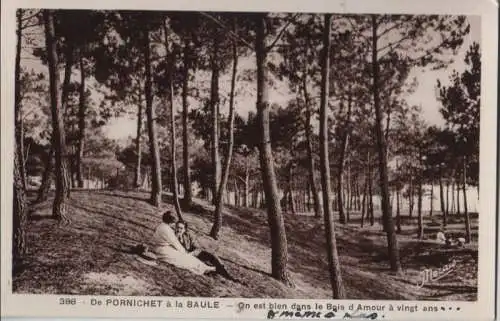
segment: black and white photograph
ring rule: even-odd
[[[13,110],[12,153],[1,156],[12,159],[12,181],[1,184],[13,190],[9,216],[12,221],[11,292],[15,294],[159,297],[437,301],[478,301],[480,221],[486,216],[495,217],[495,208],[480,207],[480,110],[492,107],[481,105],[483,46],[480,15],[366,13],[137,10],[30,8],[16,8],[15,51],[15,75],[11,75],[14,105],[1,107]]]

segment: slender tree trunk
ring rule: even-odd
[[[141,172],[142,152],[141,147],[142,125],[142,118],[143,110],[142,112],[143,107],[140,93],[138,99],[137,124],[137,128],[135,146],[137,158],[136,157],[135,171],[134,182],[134,186],[137,190],[140,186],[141,178]]]
[[[26,197],[21,175],[20,170],[21,166],[19,156],[19,150],[17,146],[17,141],[15,142],[16,146],[14,150],[14,166],[13,189],[13,237],[12,239],[13,243],[12,252],[13,272],[16,273],[16,267],[25,255],[27,251],[27,246],[26,227],[27,223],[26,202]]]
[[[307,73],[304,73],[303,82],[303,88],[305,104],[306,122],[305,126],[306,142],[306,148],[308,160],[308,176],[311,192],[313,196],[315,217],[320,218],[323,214],[319,197],[318,191],[316,186],[315,167],[312,142],[311,117],[311,109],[309,96],[307,88]]]
[[[237,206],[241,206],[240,196],[240,190],[236,179],[233,179],[234,190],[235,192],[234,201],[234,205]]]
[[[306,193],[306,197],[305,202],[306,209],[309,213],[310,212],[312,208],[311,205],[311,198],[312,200],[311,193],[311,186],[308,182]],[[315,215],[316,217],[316,214]]]
[[[293,166],[294,165],[290,164],[288,170],[288,180],[287,184],[288,190],[288,197],[287,202],[290,209],[291,213],[295,215],[296,213],[295,199],[293,193],[293,178],[292,174],[293,170]]]
[[[346,223],[346,216],[344,212],[344,208],[345,204],[344,205],[343,184],[344,186],[343,178],[343,174],[345,158],[345,152],[346,154],[348,135],[346,131],[342,138],[339,158],[337,178],[337,198],[339,214],[339,221],[342,225]]]
[[[189,54],[189,45],[187,41],[184,45],[183,62],[184,60],[183,75],[182,100],[183,110],[182,114],[183,134],[183,149],[184,177],[183,181],[184,189],[184,193],[183,202],[187,209],[192,206],[192,193],[191,184],[190,163],[189,157],[190,153],[189,151],[188,128],[188,120],[189,104],[188,100],[189,82],[189,73],[191,64],[191,60]]]
[[[249,175],[248,166],[245,170],[245,174],[244,191],[244,205],[247,209],[249,206]]]
[[[423,181],[423,172],[421,169],[422,168],[421,155],[419,155],[419,160],[420,164],[419,168],[420,168],[420,174],[418,180],[418,198],[417,202],[418,220],[418,237],[419,239],[423,239],[424,233],[423,221],[422,212],[422,207]]]
[[[352,180],[350,168],[350,161],[348,158],[347,165],[347,180],[346,184],[347,188],[347,198],[348,202],[346,208],[346,222],[349,223],[350,219],[350,213],[352,209]]]
[[[360,211],[361,209],[361,189],[359,177],[358,178],[356,182],[357,198],[357,210]]]
[[[329,92],[329,79],[330,61],[329,57],[330,49],[331,25],[332,14],[325,14],[325,23],[323,35],[323,48],[321,62],[321,83],[320,118],[320,163],[321,181],[323,197],[323,208],[328,260],[331,285],[334,299],[341,299],[345,297],[345,291],[343,285],[341,274],[341,270],[337,248],[331,198],[329,157],[328,146],[328,116],[327,112]]]
[[[86,76],[84,66],[83,58],[81,55],[79,60],[80,68],[80,72],[81,76],[80,78],[79,99],[78,122],[78,140],[76,160],[76,174],[77,186],[82,189],[83,187],[82,162],[83,158],[85,135],[86,126],[85,117],[86,112],[85,91],[85,80]]]
[[[211,153],[213,168],[213,176],[214,178],[212,190],[213,196],[213,205],[216,205],[216,197],[220,184],[221,172],[221,168],[219,152],[219,128],[218,130],[219,122],[219,82],[219,40],[215,36],[213,44],[213,50],[211,60],[212,75],[211,78],[211,96],[210,100],[212,120],[212,138]]]
[[[146,110],[148,130],[150,153],[152,159],[151,172],[152,187],[151,192],[150,201],[153,206],[160,207],[162,202],[161,196],[162,190],[161,169],[156,126],[156,118],[153,103],[153,101],[151,67],[150,46],[150,38],[149,40],[150,32],[146,28],[143,32],[144,42],[143,46],[145,61],[145,88],[144,88],[146,104]]]
[[[434,199],[434,185],[432,181],[431,182],[430,199],[430,209],[429,214],[432,218],[433,213]]]
[[[59,100],[59,75],[57,71],[58,60],[56,46],[56,42],[54,28],[54,19],[52,10],[43,10],[45,29],[48,66],[49,72],[49,81],[52,121],[52,130],[55,155],[56,194],[54,199],[52,217],[62,222],[69,222],[66,216],[66,198],[69,193],[65,192],[69,189],[68,182],[65,178],[67,173],[65,160],[66,150],[66,140],[63,114],[61,104]]]
[[[396,229],[397,233],[401,233],[401,220],[400,201],[400,192],[399,187],[396,191]]]
[[[255,42],[255,47],[257,66],[257,115],[260,137],[259,148],[260,146],[260,163],[268,215],[268,222],[270,229],[272,256],[271,265],[272,271],[271,273],[274,278],[290,285],[293,284],[287,271],[288,255],[288,248],[284,222],[280,206],[278,189],[275,175],[273,158],[271,146],[270,127],[269,120],[270,104],[268,99],[267,50],[265,42],[265,31],[267,23],[267,19],[266,14],[259,14],[256,18],[257,26]]]
[[[385,229],[387,236],[387,247],[391,270],[397,272],[401,272],[401,268],[397,238],[395,233],[389,201],[389,191],[386,143],[382,128],[382,112],[380,104],[379,89],[379,66],[377,54],[378,36],[377,32],[378,30],[377,16],[372,14],[372,25],[373,29],[372,46],[373,85],[373,97],[376,119],[376,132],[379,155],[379,169],[382,204],[382,213]]]
[[[64,77],[62,86],[61,99],[61,111],[64,123],[64,111],[68,110],[68,98],[70,90],[71,77],[72,73],[72,69],[74,62],[74,49],[73,42],[69,40],[64,53],[65,59]],[[66,185],[64,196],[67,198],[69,198],[71,191],[70,187],[72,183],[73,163],[71,162],[70,149],[68,145],[66,148],[67,153],[63,154],[64,169],[64,173],[65,187]],[[67,145],[67,142],[64,143]]]
[[[22,152],[23,150],[22,164],[21,164],[23,172],[25,173],[24,178],[24,183],[25,189],[28,185],[28,174],[26,166],[30,155],[30,148],[31,144],[29,143],[25,148],[24,144],[25,138],[24,121],[23,117],[21,117],[22,135],[21,134],[23,145]]]
[[[445,211],[445,207],[444,190],[443,186],[442,175],[440,171],[439,178],[439,184],[440,202],[440,207],[442,215],[444,215]]]
[[[367,208],[367,201],[368,183],[368,175],[366,175],[364,185],[362,198],[361,207],[361,227],[363,227],[364,223],[365,212]]]
[[[371,156],[369,152],[368,155],[368,203],[367,216],[367,220],[369,217],[370,223],[372,227],[374,224],[374,215],[373,194],[373,180],[371,162]]]
[[[54,157],[54,147],[52,143],[48,152],[44,168],[44,172],[43,172],[41,184],[37,194],[37,198],[36,201],[37,203],[45,201],[48,199],[48,193],[50,189],[52,182],[52,176]]]
[[[457,215],[461,215],[460,204],[460,185],[458,181],[457,180],[456,189],[456,211]]]
[[[455,172],[454,172],[452,177],[453,177],[451,184],[451,202],[450,200],[451,206],[451,212],[452,214],[456,214],[455,209],[455,185],[456,187],[455,180]]]
[[[409,214],[410,222],[412,218],[413,217],[414,201],[413,195],[414,193],[413,178],[413,174],[410,171],[408,194]]]
[[[16,32],[17,38],[16,50],[15,65],[15,136],[17,149],[18,157],[20,157],[19,162],[19,174],[21,178],[22,188],[26,191],[26,173],[24,155],[24,134],[23,117],[21,101],[21,69],[20,65],[22,44],[22,20],[23,10],[18,8],[16,15],[17,21],[17,28]]]
[[[180,205],[178,193],[178,187],[179,185],[177,177],[176,136],[175,116],[174,105],[174,98],[173,77],[175,65],[175,58],[169,49],[168,40],[168,35],[167,22],[163,23],[164,44],[167,57],[168,75],[168,87],[169,85],[167,96],[169,106],[170,118],[170,130],[171,132],[170,139],[172,163],[171,165],[172,179],[171,183],[173,195],[173,200],[176,213],[179,221],[183,221],[183,217]],[[149,35],[147,37],[149,40]]]
[[[447,217],[449,214],[449,192],[450,184],[449,179],[447,179],[446,184],[446,206],[445,210]]]
[[[218,188],[215,212],[214,215],[214,223],[210,232],[210,236],[215,239],[218,239],[218,235],[221,227],[222,227],[222,215],[223,205],[222,198],[225,192],[230,170],[231,160],[233,151],[234,139],[234,121],[235,117],[234,108],[234,102],[236,79],[238,64],[238,55],[236,42],[233,38],[232,45],[232,49],[233,63],[232,70],[229,109],[228,147],[227,154],[225,158],[222,176],[222,179]],[[233,19],[233,32],[236,33],[236,19]]]
[[[466,243],[470,243],[471,241],[471,230],[470,219],[467,206],[467,197],[466,193],[467,187],[467,165],[466,158],[464,155],[463,162],[463,181],[462,188],[464,200],[464,213],[465,221]]]

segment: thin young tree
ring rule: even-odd
[[[211,76],[210,95],[211,120],[212,124],[211,143],[211,152],[213,171],[212,203],[216,206],[218,190],[220,185],[221,173],[221,165],[219,151],[219,106],[220,102],[219,89],[220,67],[221,52],[220,43],[220,32],[218,26],[216,26],[214,31],[210,63],[212,72]]]
[[[375,128],[377,141],[377,146],[379,154],[379,169],[381,193],[382,214],[384,227],[387,235],[389,258],[391,269],[396,272],[401,272],[401,265],[399,257],[399,249],[394,227],[389,199],[389,187],[387,161],[387,148],[385,138],[382,127],[382,112],[380,102],[380,87],[378,55],[378,48],[379,18],[375,15],[371,15],[372,33],[372,71],[373,85],[372,89],[373,97],[373,102],[376,119],[376,124]]]
[[[235,117],[234,108],[234,100],[236,84],[236,78],[238,66],[238,49],[236,39],[232,38],[232,55],[233,60],[231,80],[231,85],[229,101],[229,112],[228,145],[227,154],[225,158],[222,175],[222,179],[218,188],[216,202],[216,206],[214,214],[214,223],[210,232],[210,236],[217,240],[222,223],[223,198],[229,176],[234,142],[234,121]],[[237,34],[236,17],[233,17],[233,26],[232,30],[234,34]]]
[[[178,194],[177,164],[176,149],[176,129],[175,122],[174,99],[173,74],[174,72],[175,54],[169,49],[168,32],[167,21],[164,21],[163,28],[165,50],[167,54],[167,73],[168,89],[167,97],[170,114],[170,142],[172,162],[171,163],[173,198],[174,206],[179,220],[183,222],[183,217]]]
[[[320,160],[321,178],[325,232],[327,247],[327,253],[329,268],[330,279],[333,293],[333,298],[337,299],[341,299],[345,297],[345,292],[342,281],[340,265],[337,249],[334,222],[333,217],[330,180],[330,173],[328,143],[328,117],[327,113],[329,92],[329,81],[330,59],[329,59],[332,17],[331,14],[326,14],[324,20],[324,24],[321,74],[320,121]]]
[[[69,189],[68,182],[66,178],[66,168],[65,155],[67,154],[66,147],[66,142],[64,120],[61,104],[59,98],[59,74],[57,70],[58,63],[58,59],[56,47],[56,37],[54,29],[54,11],[46,9],[43,14],[45,30],[47,57],[49,73],[50,95],[52,119],[52,131],[55,156],[55,168],[56,188],[52,214],[53,218],[65,223],[69,223],[66,213],[67,190]]]
[[[142,37],[143,37],[143,50],[145,65],[144,63],[145,71],[145,85],[144,89],[146,104],[146,109],[148,133],[149,140],[150,154],[152,158],[151,173],[152,184],[150,201],[155,207],[160,207],[162,200],[162,189],[161,172],[160,157],[156,126],[156,122],[155,109],[153,105],[152,80],[151,70],[150,33],[148,26],[145,26]]]
[[[274,46],[266,46],[267,31],[271,23],[266,13],[257,13],[253,16],[256,30],[255,44],[255,48],[257,68],[256,78],[257,84],[257,122],[260,135],[259,140],[259,155],[262,179],[268,216],[268,223],[270,228],[271,242],[271,262],[272,276],[288,285],[292,285],[293,283],[287,270],[288,258],[288,248],[285,227],[279,200],[279,196],[274,167],[273,155],[271,146],[270,127],[270,104],[268,94],[268,77],[267,60],[268,52]],[[278,38],[275,38],[274,44]]]
[[[24,139],[23,135],[24,127],[22,122],[21,99],[21,61],[22,39],[22,31],[23,27],[22,23],[23,15],[23,9],[18,9],[16,13],[17,26],[16,33],[17,38],[15,62],[15,132],[17,144],[16,147],[20,149],[18,153],[20,157],[19,163],[20,167],[18,169],[21,177],[22,184],[24,191],[26,188],[26,172],[24,158]]]

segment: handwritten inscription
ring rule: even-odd
[[[313,319],[319,319],[321,318],[326,319],[330,319],[334,318],[339,319],[363,319],[374,320],[378,318],[378,314],[374,312],[370,313],[363,313],[359,311],[351,312],[347,312],[342,314],[331,311],[326,312],[316,311],[277,311],[269,310],[267,314],[267,319],[277,319],[290,318]]]
[[[447,264],[442,267],[438,269],[427,269],[423,270],[420,274],[420,280],[418,284],[417,285],[418,288],[422,288],[423,286],[427,284],[438,280],[446,276],[455,270],[457,264],[455,260],[454,259],[451,263]]]

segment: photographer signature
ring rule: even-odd
[[[447,264],[440,268],[436,269],[426,269],[421,272],[420,273],[420,280],[417,284],[417,288],[422,288],[425,284],[430,283],[434,281],[436,281],[446,276],[452,272],[456,269],[457,262],[454,259],[453,261]]]

